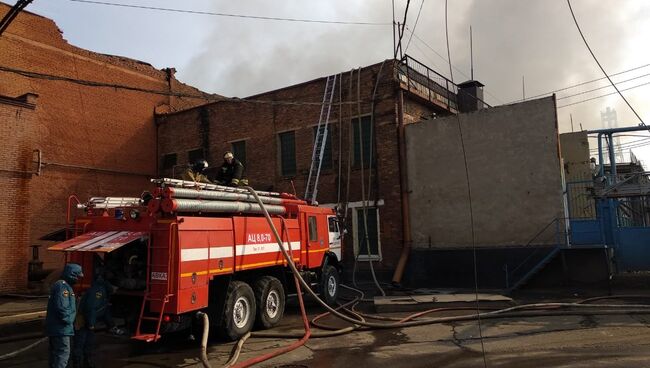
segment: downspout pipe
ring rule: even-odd
[[[403,91],[400,89],[398,93],[397,110],[397,124],[399,159],[400,186],[401,192],[402,233],[403,237],[402,251],[391,282],[398,285],[401,283],[404,272],[410,253],[412,240],[411,236],[410,215],[408,189],[407,162],[406,154],[405,133],[403,114],[403,105],[404,101],[403,96]]]

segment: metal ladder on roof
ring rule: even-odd
[[[312,161],[307,182],[304,199],[309,203],[315,204],[318,191],[318,182],[328,136],[328,126],[332,103],[337,79],[336,75],[327,76],[327,78],[319,120],[316,131],[312,156]]]

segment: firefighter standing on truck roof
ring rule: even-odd
[[[248,186],[248,180],[244,178],[244,165],[238,160],[234,157],[233,153],[228,151],[224,155],[224,162],[218,171],[215,179],[218,184],[232,186]]]
[[[212,183],[203,173],[209,166],[206,160],[200,159],[191,164],[191,165],[183,174],[182,179],[188,181],[192,181],[202,183]]]
[[[74,329],[73,325],[76,314],[76,304],[75,295],[72,287],[79,279],[83,277],[82,267],[74,263],[68,263],[65,266],[60,279],[53,284],[50,290],[50,294],[47,307],[46,322],[46,332],[49,339],[49,368],[64,368],[67,366],[71,350],[71,338],[74,334]]]

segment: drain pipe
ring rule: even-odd
[[[402,251],[392,279],[392,283],[398,285],[401,283],[404,271],[410,254],[411,246],[411,236],[408,181],[405,137],[405,131],[403,115],[404,105],[403,92],[400,88],[398,95],[397,108],[397,124],[399,159],[400,186],[401,192],[402,235],[403,239]]]

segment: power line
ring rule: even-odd
[[[473,263],[476,311],[477,321],[484,367],[487,368],[487,361],[483,338],[480,311],[480,304],[478,294],[478,282],[477,259],[475,230],[471,187],[470,180],[470,176],[464,139],[460,117],[458,113],[454,115],[456,116],[464,164],[465,173],[467,184],[467,193],[469,209],[470,224],[472,244],[473,254]],[[450,77],[452,84],[454,83],[453,76],[453,68],[450,53],[449,38],[448,15],[448,0],[445,0],[445,34],[448,60],[450,72]]]
[[[319,19],[288,18],[284,17],[255,16],[255,15],[238,14],[191,10],[183,9],[148,6],[131,4],[107,2],[90,0],[69,0],[67,1],[90,4],[129,8],[150,10],[192,14],[225,17],[275,21],[282,21],[308,23],[332,24],[347,25],[381,26],[390,25],[392,23],[382,22],[348,21],[327,20]]]
[[[26,6],[30,4],[34,0],[18,0],[16,4],[12,7],[9,10],[0,21],[0,36],[4,32],[17,16]]]
[[[435,54],[445,62],[445,64],[449,63],[448,59],[442,55],[416,34],[406,26],[406,30],[417,40],[424,45],[424,46]],[[486,89],[484,89],[485,93],[496,100],[498,102],[504,105],[504,102]],[[453,69],[458,72],[469,80],[472,78],[469,76],[460,69],[454,65],[452,65]]]
[[[253,103],[275,105],[318,106],[322,106],[322,101],[304,102],[273,100],[260,100],[232,97],[216,96],[207,94],[204,95],[183,93],[163,90],[155,90],[125,85],[92,81],[41,73],[0,66],[0,71],[19,75],[30,78],[66,82],[92,87],[105,88],[121,89],[138,92],[177,97],[194,98],[202,99],[211,102],[234,102]],[[356,104],[358,101],[343,101],[342,104]],[[368,100],[363,100],[362,103],[371,102]]]
[[[401,30],[399,27],[400,23],[398,23],[398,38],[397,47],[394,51],[394,59],[398,58],[397,57],[398,51],[400,55],[400,59],[403,56],[402,39],[404,35],[404,31],[406,27],[406,24],[407,16],[410,4],[410,0],[407,0],[406,6],[405,8],[403,21],[401,25]]]
[[[610,85],[607,85],[603,86],[592,89],[585,91],[579,92],[571,95],[563,96],[559,98],[557,98],[558,102],[560,100],[571,98],[577,96],[586,94],[603,89],[609,88],[612,86]],[[620,84],[628,82],[648,76],[650,76],[650,73],[646,74],[645,74],[617,82]]]
[[[597,64],[605,76],[615,89],[620,96],[636,116],[640,120],[641,124],[645,126],[645,124],[643,120],[617,87],[606,72],[598,60],[588,43],[579,25],[573,10],[571,4],[570,0],[567,1],[568,6],[577,29],[578,30],[583,41],[585,45],[589,51],[594,60]]]
[[[410,44],[415,30],[418,23],[423,6],[424,2],[424,0],[422,0],[421,3],[420,7],[418,11],[416,19],[414,23],[413,30],[413,32],[410,32],[410,36],[405,49],[404,52],[405,53],[406,53]]]
[[[618,145],[615,145],[615,148],[622,149],[632,148],[631,147],[631,146],[635,146],[643,142],[646,144],[650,144],[649,139],[650,141],[650,136],[645,138],[631,141],[622,143]],[[592,151],[598,151],[598,148],[593,148],[589,150]]]
[[[590,98],[571,103],[563,105],[557,107],[558,109],[590,101],[613,95],[615,95],[621,93],[617,90],[616,92],[609,93]],[[650,82],[646,82],[646,83],[641,84],[624,89],[620,90],[622,91],[626,91],[634,89],[645,86],[650,84]]]
[[[571,85],[544,93],[538,94],[528,98],[531,99],[546,96],[555,93],[564,91],[570,89],[588,84],[607,79],[606,77],[599,78]],[[633,71],[648,67],[650,64],[646,64],[644,65],[612,74],[609,76],[615,76],[627,73]],[[511,101],[514,102],[516,101]]]

